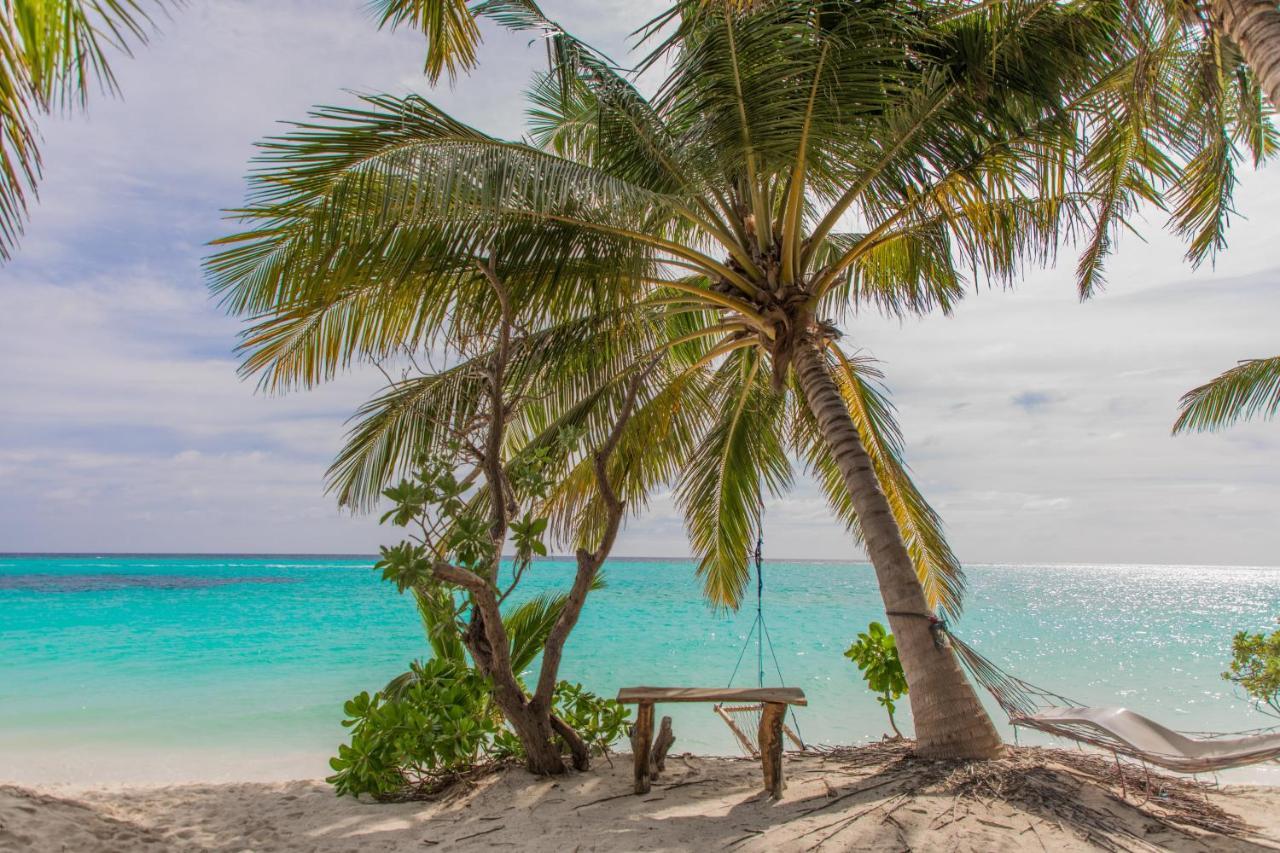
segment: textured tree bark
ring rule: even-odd
[[[643,702],[638,705],[635,723],[631,732],[631,741],[633,753],[634,787],[635,794],[649,793],[651,776],[650,757],[653,735],[653,721],[654,707],[652,702]]]
[[[608,463],[634,410],[634,405],[642,383],[652,367],[638,372],[628,384],[624,402],[606,439],[593,458],[593,466],[599,494],[598,499],[605,509],[606,521],[599,544],[593,552],[580,547],[576,553],[577,564],[574,582],[561,612],[545,641],[538,682],[529,706],[533,712],[548,719],[548,724],[559,733],[569,747],[575,769],[582,771],[590,769],[590,748],[567,723],[550,713],[564,647],[571,632],[575,627],[597,574],[610,553],[619,531],[626,505],[614,488],[608,473]]]
[[[550,713],[538,710],[528,699],[512,673],[509,656],[509,642],[501,626],[496,598],[486,589],[472,596],[476,604],[470,626],[463,639],[478,669],[493,681],[493,699],[525,748],[525,767],[536,775],[560,775],[568,769],[554,740]]]
[[[596,550],[578,549],[576,578],[564,605],[545,642],[538,684],[532,696],[527,696],[511,666],[510,642],[503,623],[497,585],[503,547],[516,506],[502,461],[502,450],[509,407],[504,396],[504,376],[510,349],[511,311],[505,289],[491,264],[476,263],[494,288],[503,312],[495,358],[486,380],[490,411],[483,451],[478,451],[483,475],[495,497],[489,504],[493,556],[487,578],[439,560],[432,569],[436,579],[467,589],[472,601],[471,621],[462,639],[478,669],[493,681],[492,696],[525,749],[527,770],[538,775],[559,775],[567,770],[556,735],[567,744],[575,770],[590,768],[590,747],[579,734],[552,710],[560,663],[566,640],[576,624],[595,577],[610,552],[619,531],[626,506],[608,476],[608,463],[632,414],[643,381],[657,363],[657,359],[631,377],[622,406],[607,437],[593,459],[600,501],[606,511],[606,525]],[[648,727],[652,738],[652,708],[650,704]]]
[[[585,771],[590,769],[590,748],[578,733],[567,723],[555,714],[550,714],[550,723],[552,728],[565,742],[569,748],[574,768],[579,771]]]
[[[1280,11],[1275,0],[1210,0],[1209,5],[1211,24],[1223,32],[1239,47],[1246,62],[1250,67],[1273,106],[1280,110]]]
[[[786,708],[785,703],[764,703],[758,733],[758,746],[762,763],[765,789],[773,799],[780,799],[785,788],[782,764],[782,747],[783,725]]]
[[[868,555],[875,570],[890,627],[894,633],[908,686],[915,726],[918,756],[932,759],[957,758],[990,759],[1003,752],[1002,740],[951,651],[935,645],[928,618],[930,611],[916,570],[846,405],[825,358],[814,341],[806,340],[797,343],[793,362],[802,391],[820,427],[823,438],[838,465],[862,529]]]

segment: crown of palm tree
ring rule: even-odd
[[[497,321],[484,270],[501,276],[529,331],[527,361],[546,400],[529,408],[524,439],[608,403],[620,375],[655,351],[668,357],[660,382],[644,400],[618,456],[633,501],[674,480],[713,601],[737,602],[764,492],[781,493],[792,481],[791,452],[815,470],[842,519],[857,521],[787,368],[799,340],[817,340],[834,374],[933,604],[958,608],[962,577],[935,515],[904,473],[898,435],[870,365],[840,348],[838,324],[864,308],[901,314],[950,309],[971,279],[1010,283],[1027,264],[1049,260],[1063,236],[1086,235],[1081,289],[1094,287],[1112,234],[1135,204],[1171,188],[1191,199],[1221,174],[1185,155],[1203,135],[1202,112],[1153,111],[1144,84],[1173,88],[1176,74],[1193,74],[1190,47],[1154,27],[1127,41],[1112,37],[1125,4],[812,2],[680,3],[645,29],[653,50],[641,65],[663,78],[651,95],[528,3],[491,0],[469,10],[546,38],[553,67],[531,89],[530,139],[501,140],[459,122],[420,98],[369,97],[357,108],[324,108],[285,137],[267,141],[243,218],[251,224],[209,261],[210,281],[232,311],[256,319],[244,337],[245,368],[274,388],[323,381],[351,362],[469,340]],[[333,473],[343,499],[366,503],[433,431],[428,421],[466,415],[468,368],[464,365],[394,386],[366,409]],[[565,512],[582,505],[587,469],[566,459]],[[442,33],[455,17],[410,18],[411,3],[386,3],[387,13]],[[1184,220],[1212,236],[1202,207],[1188,204]]]

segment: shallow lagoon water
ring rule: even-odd
[[[374,690],[427,651],[412,603],[370,572],[371,558],[307,556],[0,556],[0,778],[34,783],[320,776],[341,737],[341,703],[359,690]],[[1268,629],[1280,612],[1280,568],[1177,566],[971,565],[966,612],[952,629],[1015,675],[1086,702],[1125,705],[1182,730],[1235,730],[1274,722],[1252,710],[1222,679],[1233,631]],[[708,609],[688,561],[613,560],[606,569],[607,587],[592,595],[567,650],[561,674],[606,695],[627,684],[719,685],[729,678],[755,616],[753,602],[736,614]],[[883,614],[870,568],[860,563],[770,562],[766,565],[766,618],[778,662],[788,683],[805,689],[811,704],[796,719],[808,741],[846,744],[879,738],[886,728],[882,713],[842,653],[855,633]],[[734,754],[734,740],[708,706],[670,706],[680,751]],[[523,594],[567,587],[573,570],[570,561],[545,561],[527,574]],[[749,649],[736,684],[755,681],[754,647]],[[1280,773],[1262,768],[1248,775],[1254,781],[1280,782]],[[767,683],[778,680],[767,657]]]

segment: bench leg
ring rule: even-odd
[[[764,703],[759,730],[759,749],[762,762],[765,789],[773,799],[781,798],[784,787],[782,760],[783,723],[787,705],[781,703]]]
[[[650,792],[651,780],[650,759],[653,737],[654,708],[652,702],[643,702],[638,705],[636,720],[631,732],[631,740],[634,764],[634,790],[636,794],[644,794]]]

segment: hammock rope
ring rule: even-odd
[[[726,686],[731,688],[754,637],[756,644],[756,686],[763,689],[765,678],[765,647],[767,647],[780,684],[786,684],[765,619],[763,607],[764,584],[762,551],[763,547],[763,535],[758,535],[754,555],[757,585],[757,604],[756,615]],[[716,704],[713,709],[729,727],[746,753],[754,758],[758,754],[756,744],[738,724],[739,718],[747,722],[747,732],[757,732],[764,704],[733,706]],[[791,727],[784,726],[784,734],[802,751],[805,747],[793,707],[790,711]]]

